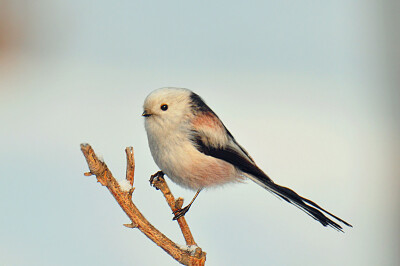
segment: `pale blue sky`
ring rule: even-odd
[[[7,12],[0,12],[17,31],[6,44],[0,47],[0,265],[177,265],[175,261],[137,231],[121,226],[129,221],[104,187],[82,174],[88,169],[79,149],[79,143],[88,142],[103,157],[116,177],[122,178],[125,171],[124,147],[134,146],[137,161],[134,201],[150,221],[174,241],[183,244],[183,239],[160,193],[148,185],[148,177],[158,170],[150,155],[141,115],[143,99],[154,89],[165,86],[186,87],[201,95],[260,166],[279,184],[288,186],[354,225],[343,234],[321,226],[299,210],[277,199],[251,181],[202,192],[187,217],[196,241],[208,253],[206,265],[352,265],[398,265],[399,228],[399,140],[397,84],[388,79],[390,71],[385,56],[395,54],[387,43],[394,28],[384,26],[389,22],[384,12],[391,4],[381,5],[379,1],[254,1],[242,2],[220,1],[58,1],[39,0],[34,2],[6,1]],[[174,194],[189,200],[194,194],[169,182]]]

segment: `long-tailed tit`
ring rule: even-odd
[[[318,221],[324,226],[330,226],[338,230],[342,230],[341,226],[324,215],[325,213],[346,225],[351,226],[350,224],[328,212],[310,200],[302,197],[292,190],[274,183],[255,163],[244,148],[240,146],[218,117],[198,95],[188,89],[178,88],[161,88],[150,93],[145,100],[144,107],[145,126],[147,133],[149,146],[153,157],[156,163],[161,170],[161,174],[165,173],[171,180],[180,185],[198,191],[190,204],[176,213],[174,219],[178,218],[186,213],[201,189],[242,180],[246,177],[286,201],[296,206]]]

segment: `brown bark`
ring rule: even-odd
[[[95,175],[97,179],[102,185],[107,187],[120,206],[130,219],[132,223],[124,225],[130,228],[137,228],[156,244],[176,260],[184,265],[192,265],[200,266],[205,264],[206,254],[201,248],[197,247],[194,252],[190,252],[181,247],[168,238],[152,225],[146,219],[132,202],[133,187],[129,191],[123,190],[112,174],[105,163],[98,158],[89,144],[81,144],[81,149],[86,159],[90,172],[85,173],[86,176]],[[168,203],[172,211],[179,209],[182,205],[182,198],[176,201],[163,178],[154,179],[152,176],[152,184],[162,192]],[[127,163],[126,178],[132,186],[133,186],[135,165],[134,158],[133,147],[126,148]],[[196,245],[190,230],[183,216],[177,220],[187,245]]]

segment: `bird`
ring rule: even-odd
[[[165,174],[175,183],[186,188],[197,191],[191,202],[185,207],[175,212],[174,220],[185,215],[202,189],[222,185],[233,182],[240,182],[247,178],[251,180],[273,194],[287,202],[294,205],[322,224],[343,232],[342,227],[338,222],[350,227],[353,226],[322,208],[312,201],[301,196],[291,189],[277,184],[257,166],[254,160],[249,154],[236,140],[217,115],[205,102],[199,95],[186,88],[164,87],[153,91],[145,98],[142,114],[149,146],[153,159],[161,171],[156,175],[161,177]]]

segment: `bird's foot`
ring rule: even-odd
[[[179,209],[173,212],[174,215],[173,220],[177,220],[179,218],[184,216],[189,210],[191,206],[191,204],[187,205],[186,207],[182,208]]]
[[[160,180],[160,179],[164,179],[164,173],[161,171],[156,172],[155,174],[151,175],[149,182],[150,182],[150,185],[154,187],[158,190],[157,185],[156,187],[156,182]]]

